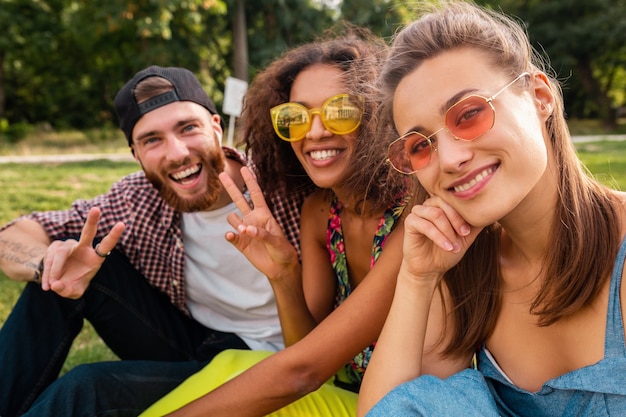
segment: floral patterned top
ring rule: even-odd
[[[352,290],[349,280],[343,235],[340,216],[342,205],[335,195],[331,202],[326,238],[326,243],[332,265],[338,280],[338,285],[335,303],[335,309],[351,294]],[[370,268],[372,268],[380,255],[387,238],[392,231],[408,202],[409,194],[400,195],[387,209],[379,221],[373,241]],[[356,355],[345,367],[345,373],[349,380],[349,383],[355,385],[358,389],[374,348],[375,343]]]

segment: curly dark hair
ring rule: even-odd
[[[343,23],[325,33],[316,41],[288,50],[255,77],[246,94],[242,113],[239,145],[243,145],[256,167],[260,186],[269,195],[291,195],[298,193],[315,191],[317,187],[307,175],[288,142],[281,140],[273,130],[270,109],[275,106],[289,101],[291,87],[296,76],[308,67],[315,64],[329,64],[343,71],[346,93],[362,96],[365,100],[362,120],[357,139],[356,151],[352,158],[352,170],[343,184],[353,191],[354,203],[368,202],[367,207],[372,212],[385,208],[405,189],[406,179],[399,174],[390,174],[390,166],[386,161],[386,144],[376,139],[373,118],[377,105],[373,92],[375,82],[386,59],[387,45],[384,40],[373,35],[369,30]]]

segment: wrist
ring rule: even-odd
[[[41,284],[41,279],[43,274],[44,264],[44,257],[42,257],[36,268],[32,277],[32,281],[36,283]]]
[[[276,274],[267,278],[273,283],[289,283],[301,281],[302,274],[301,265],[297,262],[293,263],[288,263],[282,264],[280,268],[276,272]]]
[[[402,283],[402,285],[407,285],[413,287],[419,287],[423,289],[435,289],[439,283],[443,278],[444,274],[436,271],[422,271],[416,270],[407,262],[403,260],[401,266],[398,276],[398,283]]]

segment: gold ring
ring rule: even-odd
[[[106,258],[109,254],[110,256],[111,251],[110,251],[105,254],[106,253],[102,253],[98,250],[99,244],[97,244],[94,249],[95,253],[100,257],[103,258]]]

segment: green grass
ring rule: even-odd
[[[3,197],[3,203],[0,207],[0,224],[4,224],[12,219],[35,210],[65,209],[77,198],[90,198],[107,191],[113,182],[123,176],[138,169],[135,163],[100,161],[94,162],[51,164],[0,164],[0,193]],[[599,180],[617,189],[626,190],[626,141],[620,142],[604,142],[583,143],[577,145],[581,160]],[[78,339],[74,344],[64,368],[65,371],[80,363],[116,359],[87,322]],[[22,289],[24,284],[11,281],[0,272],[0,326],[4,323]]]
[[[32,155],[55,154],[98,153],[111,153],[128,152],[128,144],[123,134],[118,128],[106,127],[101,129],[95,129],[83,132],[79,131],[60,132],[48,131],[41,128],[21,139],[16,143],[0,142],[0,155]]]
[[[599,142],[581,143],[577,145],[578,154],[580,158],[595,178],[607,185],[626,192],[626,141],[601,141]]]
[[[137,163],[115,162],[100,160],[92,162],[52,164],[0,164],[0,192],[4,201],[0,208],[0,224],[4,224],[21,215],[37,210],[50,210],[67,208],[75,199],[93,197],[107,191],[111,184],[122,176],[138,170]],[[89,323],[88,321],[74,344],[64,367],[63,372],[80,363],[116,359],[115,355],[103,344]],[[4,323],[25,284],[10,280],[0,271],[0,326]]]
[[[626,134],[626,119],[619,119],[616,127],[614,130],[610,131],[604,128],[600,120],[594,119],[568,119],[568,126],[572,135],[592,135],[615,134]]]

